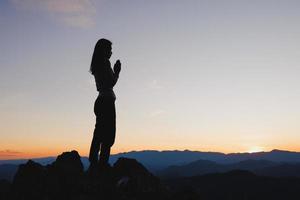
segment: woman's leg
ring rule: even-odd
[[[115,101],[114,99],[110,99],[105,101],[103,116],[102,120],[104,125],[102,134],[103,139],[101,142],[101,146],[99,162],[101,164],[107,164],[109,160],[111,146],[113,145],[115,140],[116,124],[116,118],[115,105]]]
[[[92,141],[91,143],[89,157],[90,164],[96,164],[98,160],[98,155],[100,148],[100,140],[99,136],[97,132],[98,131],[97,128],[95,128]]]
[[[98,97],[95,102],[94,107],[94,112],[96,116],[96,122],[92,140],[90,148],[89,158],[90,164],[96,164],[98,161],[98,156],[100,148],[101,139],[101,135],[103,130],[101,130],[102,128],[100,116],[101,112],[102,102],[100,98],[101,97]]]
[[[101,148],[99,162],[100,165],[106,165],[108,163],[109,159],[111,146],[106,144],[101,144]]]

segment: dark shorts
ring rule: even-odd
[[[116,118],[115,103],[115,99],[110,97],[106,97],[98,96],[95,102],[94,107],[94,112],[96,116],[96,121],[94,135],[101,143],[112,146],[113,145],[115,140],[116,124]]]

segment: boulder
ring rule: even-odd
[[[44,166],[29,160],[26,164],[20,165],[12,184],[12,189],[4,190],[3,194],[10,190],[12,195],[10,199],[28,199],[32,200],[39,199],[75,199],[98,199],[115,200],[119,199],[126,200],[143,199],[147,200],[154,199],[164,199],[164,189],[158,178],[153,175],[141,164],[134,159],[124,158],[120,158],[112,167],[108,165],[101,165],[97,166],[95,174],[83,171],[83,166],[79,154],[75,151],[65,152],[58,156],[54,163]],[[0,189],[0,195],[2,194]]]
[[[12,186],[12,190],[13,196],[16,199],[42,199],[43,196],[45,192],[46,170],[43,166],[31,160],[30,160],[25,164],[20,164],[17,173],[15,174]]]
[[[81,161],[80,157],[77,151],[72,151],[70,152],[65,152],[58,156],[55,162],[47,166],[47,179],[46,184],[47,195],[54,199],[65,199],[71,198],[77,195],[81,192],[82,188],[83,169],[83,165]]]
[[[126,197],[123,199],[137,199],[141,198],[146,199],[151,199],[153,198],[158,199],[162,198],[164,189],[161,184],[159,179],[152,174],[141,164],[134,159],[124,158],[119,158],[113,167],[117,182],[116,181],[116,186],[121,195]]]
[[[9,198],[10,191],[11,185],[11,184],[8,180],[2,179],[0,181],[0,198],[1,200],[5,200]]]
[[[77,151],[74,151],[74,150],[70,152],[64,152],[60,155],[57,157],[56,161],[52,163],[53,169],[54,167],[57,172],[69,175],[73,175],[77,176],[83,173],[83,165],[81,161],[80,156]]]

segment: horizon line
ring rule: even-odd
[[[133,150],[122,152],[111,154],[111,156],[114,156],[119,154],[123,154],[137,152],[151,152],[149,151],[158,152],[170,152],[175,151],[182,152],[186,151],[193,152],[212,153],[218,153],[226,155],[235,154],[251,154],[264,153],[268,153],[274,151],[289,152],[296,153],[300,153],[300,151],[294,151],[282,149],[276,149],[276,148],[269,151],[265,151],[249,152],[235,152],[227,153],[215,151],[209,151],[191,150],[188,149],[182,150],[175,149],[171,150],[157,150],[153,149],[139,150]],[[52,155],[41,157],[33,157],[23,158],[5,159],[0,159],[0,161],[19,160],[23,160],[38,159],[53,158],[58,156],[65,152],[67,152],[69,151],[62,151],[60,154],[56,155]],[[85,157],[89,157],[86,155],[80,155],[81,158]],[[78,151],[73,149],[68,152],[74,151]]]

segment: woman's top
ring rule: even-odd
[[[107,59],[105,60],[100,60],[97,64],[98,66],[97,71],[93,74],[95,78],[96,83],[97,91],[99,91],[99,95],[103,97],[107,97],[111,98],[116,99],[115,92],[114,94],[113,88],[117,81],[119,76],[119,74],[114,72],[111,67],[110,61]]]

